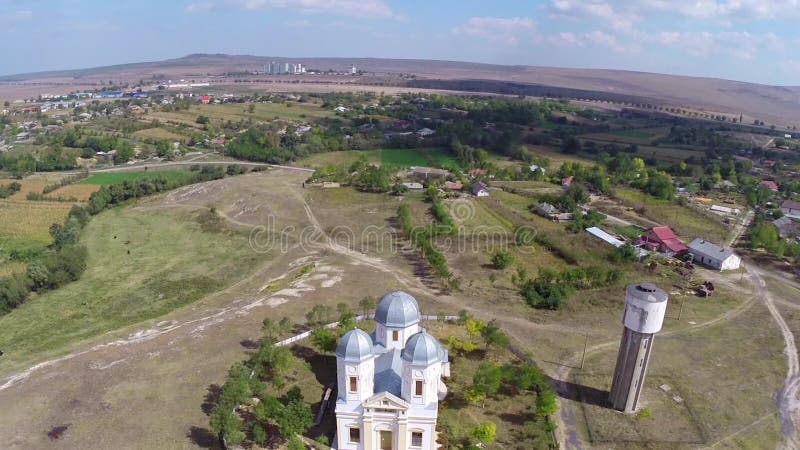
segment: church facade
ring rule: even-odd
[[[386,294],[377,305],[375,316],[375,330],[371,335],[360,329],[349,331],[341,339],[336,349],[337,371],[337,399],[335,408],[337,432],[334,447],[341,450],[433,450],[437,448],[435,427],[438,413],[438,402],[444,399],[447,391],[442,379],[451,373],[447,350],[420,326],[421,315],[417,301],[409,294],[398,291]]]

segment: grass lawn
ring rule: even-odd
[[[186,181],[194,174],[190,171],[186,170],[157,170],[153,171],[112,172],[98,173],[94,174],[80,182],[80,184],[97,185],[103,185],[120,184],[126,181],[137,181],[147,179],[153,179],[159,177],[163,177],[171,181]]]
[[[729,232],[721,222],[700,212],[687,207],[681,206],[675,202],[657,199],[637,190],[630,188],[616,188],[613,194],[626,205],[636,208],[644,208],[644,216],[659,223],[671,226],[680,237],[689,241],[697,237],[702,237],[713,242],[721,243],[725,241]]]
[[[81,241],[90,250],[87,268],[80,280],[38,297],[34,296],[14,311],[0,318],[0,347],[4,352],[5,363],[18,365],[58,351],[68,344],[149,319],[156,318],[222,288],[239,279],[254,267],[257,254],[251,251],[246,237],[237,234],[202,232],[198,223],[186,213],[166,211],[146,211],[116,208],[94,217],[83,232]]]

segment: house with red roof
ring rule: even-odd
[[[199,97],[199,101],[204,104],[206,104],[210,103],[210,96],[206,95],[204,95]]]
[[[564,187],[569,187],[574,182],[575,178],[574,176],[568,176],[563,178],[562,177],[561,184]]]
[[[486,169],[477,168],[470,170],[468,173],[470,177],[474,177],[488,174],[488,170]]]
[[[763,180],[765,181],[761,181],[760,185],[765,188],[770,190],[774,192],[778,191],[779,187],[775,181],[769,180]]]
[[[659,226],[648,229],[641,237],[641,243],[645,248],[672,256],[689,250],[680,240],[674,232],[669,226]]]

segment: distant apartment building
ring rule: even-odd
[[[273,61],[265,65],[265,73],[272,75],[291,74],[301,74],[306,72],[306,67],[300,63],[278,62]]]

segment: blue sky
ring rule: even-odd
[[[113,1],[89,0],[0,0],[0,75],[52,69],[78,68],[179,57],[191,53],[221,53],[303,57],[322,56],[442,59],[511,64],[623,69],[715,77],[772,84],[800,86],[800,0],[543,0],[539,1],[497,0],[147,0]]]

